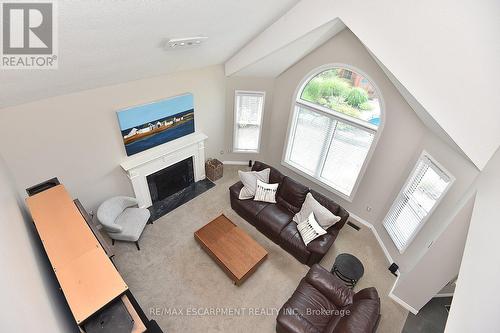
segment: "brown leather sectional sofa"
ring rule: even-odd
[[[370,333],[376,332],[380,316],[380,301],[376,288],[366,288],[356,293],[344,285],[342,281],[316,263],[302,280],[294,293],[281,309],[277,319],[277,333]]]
[[[256,172],[267,168],[271,168],[269,183],[279,183],[276,199],[277,203],[273,204],[251,200],[239,200],[238,196],[243,184],[238,182],[230,187],[230,196],[231,206],[236,212],[270,239],[279,245],[302,263],[311,266],[320,261],[327,252],[335,240],[340,230],[345,224],[349,216],[348,212],[338,204],[319,193],[282,174],[276,169],[264,163],[256,161],[252,168]],[[308,192],[312,194],[314,198],[334,214],[341,217],[340,221],[327,229],[327,234],[323,235],[311,242],[306,246],[303,241],[292,218],[300,210]]]

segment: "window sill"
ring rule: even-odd
[[[251,154],[259,154],[260,152],[260,150],[241,150],[233,149],[232,153],[236,153]]]
[[[343,193],[324,182],[312,176],[301,170],[289,163],[282,159],[281,163],[282,165],[303,177],[320,186],[329,191],[343,199],[351,203],[353,201],[354,193],[354,189],[350,196]]]

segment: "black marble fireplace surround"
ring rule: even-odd
[[[216,185],[207,179],[196,182],[194,180],[193,158],[191,157],[147,176],[148,185],[152,201],[152,205],[149,209],[151,213],[151,218],[153,221],[168,213],[178,207],[187,202]]]
[[[193,159],[190,157],[175,164],[147,176],[147,180],[152,202],[153,203],[160,201],[178,192],[194,183]]]

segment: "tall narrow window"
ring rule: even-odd
[[[247,91],[235,91],[235,97],[234,120],[233,151],[236,152],[243,152],[258,153],[260,148],[260,140],[264,105],[265,99],[265,92]]]
[[[350,69],[342,67],[333,67],[318,72],[307,80],[298,92],[294,105],[293,117],[288,134],[288,141],[284,155],[283,163],[289,168],[349,200],[353,197],[355,191],[367,162],[370,152],[373,151],[375,139],[380,131],[381,105],[379,96],[375,87],[366,77]]]
[[[427,220],[441,200],[455,179],[445,170],[434,161],[428,154],[424,152],[406,183],[391,208],[383,223],[386,229],[400,253],[403,253]]]

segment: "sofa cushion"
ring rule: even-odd
[[[283,181],[280,187],[277,198],[277,202],[279,203],[295,214],[299,212],[305,200],[306,196],[309,191],[307,187],[297,182],[289,177],[284,177]]]
[[[257,229],[263,233],[275,242],[279,242],[280,236],[281,231],[292,221],[293,216],[291,212],[279,205],[273,204],[269,204],[268,206],[261,210],[257,216],[257,221],[255,225]]]
[[[242,182],[238,182],[230,187],[231,207],[250,223],[255,224],[256,217],[260,212],[263,209],[269,205],[269,203],[250,200],[239,200],[238,198],[240,191],[243,186]]]
[[[340,221],[341,218],[332,213],[331,211],[322,205],[314,198],[310,192],[306,196],[305,200],[299,212],[294,216],[293,221],[298,224],[308,219],[309,216],[312,212],[322,228],[327,229],[336,223]]]
[[[116,218],[115,223],[121,227],[121,232],[117,233],[108,232],[111,238],[118,240],[131,241],[137,241],[140,237],[147,223],[150,216],[150,212],[148,209],[136,208],[127,208]]]
[[[316,288],[304,279],[303,279],[289,300],[285,305],[286,308],[293,309],[295,314],[304,319],[318,330],[318,331],[323,332],[330,322],[333,316],[337,311],[341,310]]]
[[[257,215],[265,208],[269,205],[271,205],[269,203],[250,200],[238,200],[240,201],[235,204],[238,206],[238,212],[242,214],[244,218],[245,217],[251,218],[254,222],[255,220]],[[251,222],[253,221],[248,221]]]
[[[297,224],[293,222],[288,224],[281,232],[280,235],[279,245],[284,249],[291,254],[298,260],[303,264],[307,264],[310,254],[299,233],[297,228]]]
[[[259,180],[257,180],[257,185],[254,200],[257,201],[261,201],[271,203],[276,203],[276,195],[279,184],[278,183],[274,184],[271,184],[265,183]]]
[[[298,224],[297,223],[297,228],[306,246],[311,242],[322,235],[327,233],[319,224],[316,220],[313,212],[311,212],[308,218],[304,221]]]
[[[340,205],[336,203],[332,200],[320,193],[316,191],[311,189],[310,192],[314,199],[317,201],[331,212],[336,215],[337,215],[338,211],[339,211]]]
[[[256,161],[255,162],[252,168],[252,171],[259,171],[263,170],[267,168],[270,168],[269,183],[280,183],[283,181],[284,175],[276,169],[262,162]]]
[[[315,200],[316,200],[323,206],[337,216],[341,218],[341,220],[333,225],[333,226],[327,229],[328,233],[334,230],[332,229],[340,230],[344,225],[346,223],[349,216],[349,213],[337,203],[325,196],[320,193],[313,190],[310,190],[311,193]]]
[[[257,181],[259,180],[265,183],[269,182],[270,169],[265,169],[260,171],[253,171],[245,172],[238,169],[238,173],[240,180],[244,185],[239,194],[239,200],[244,200],[254,198],[257,187]]]

